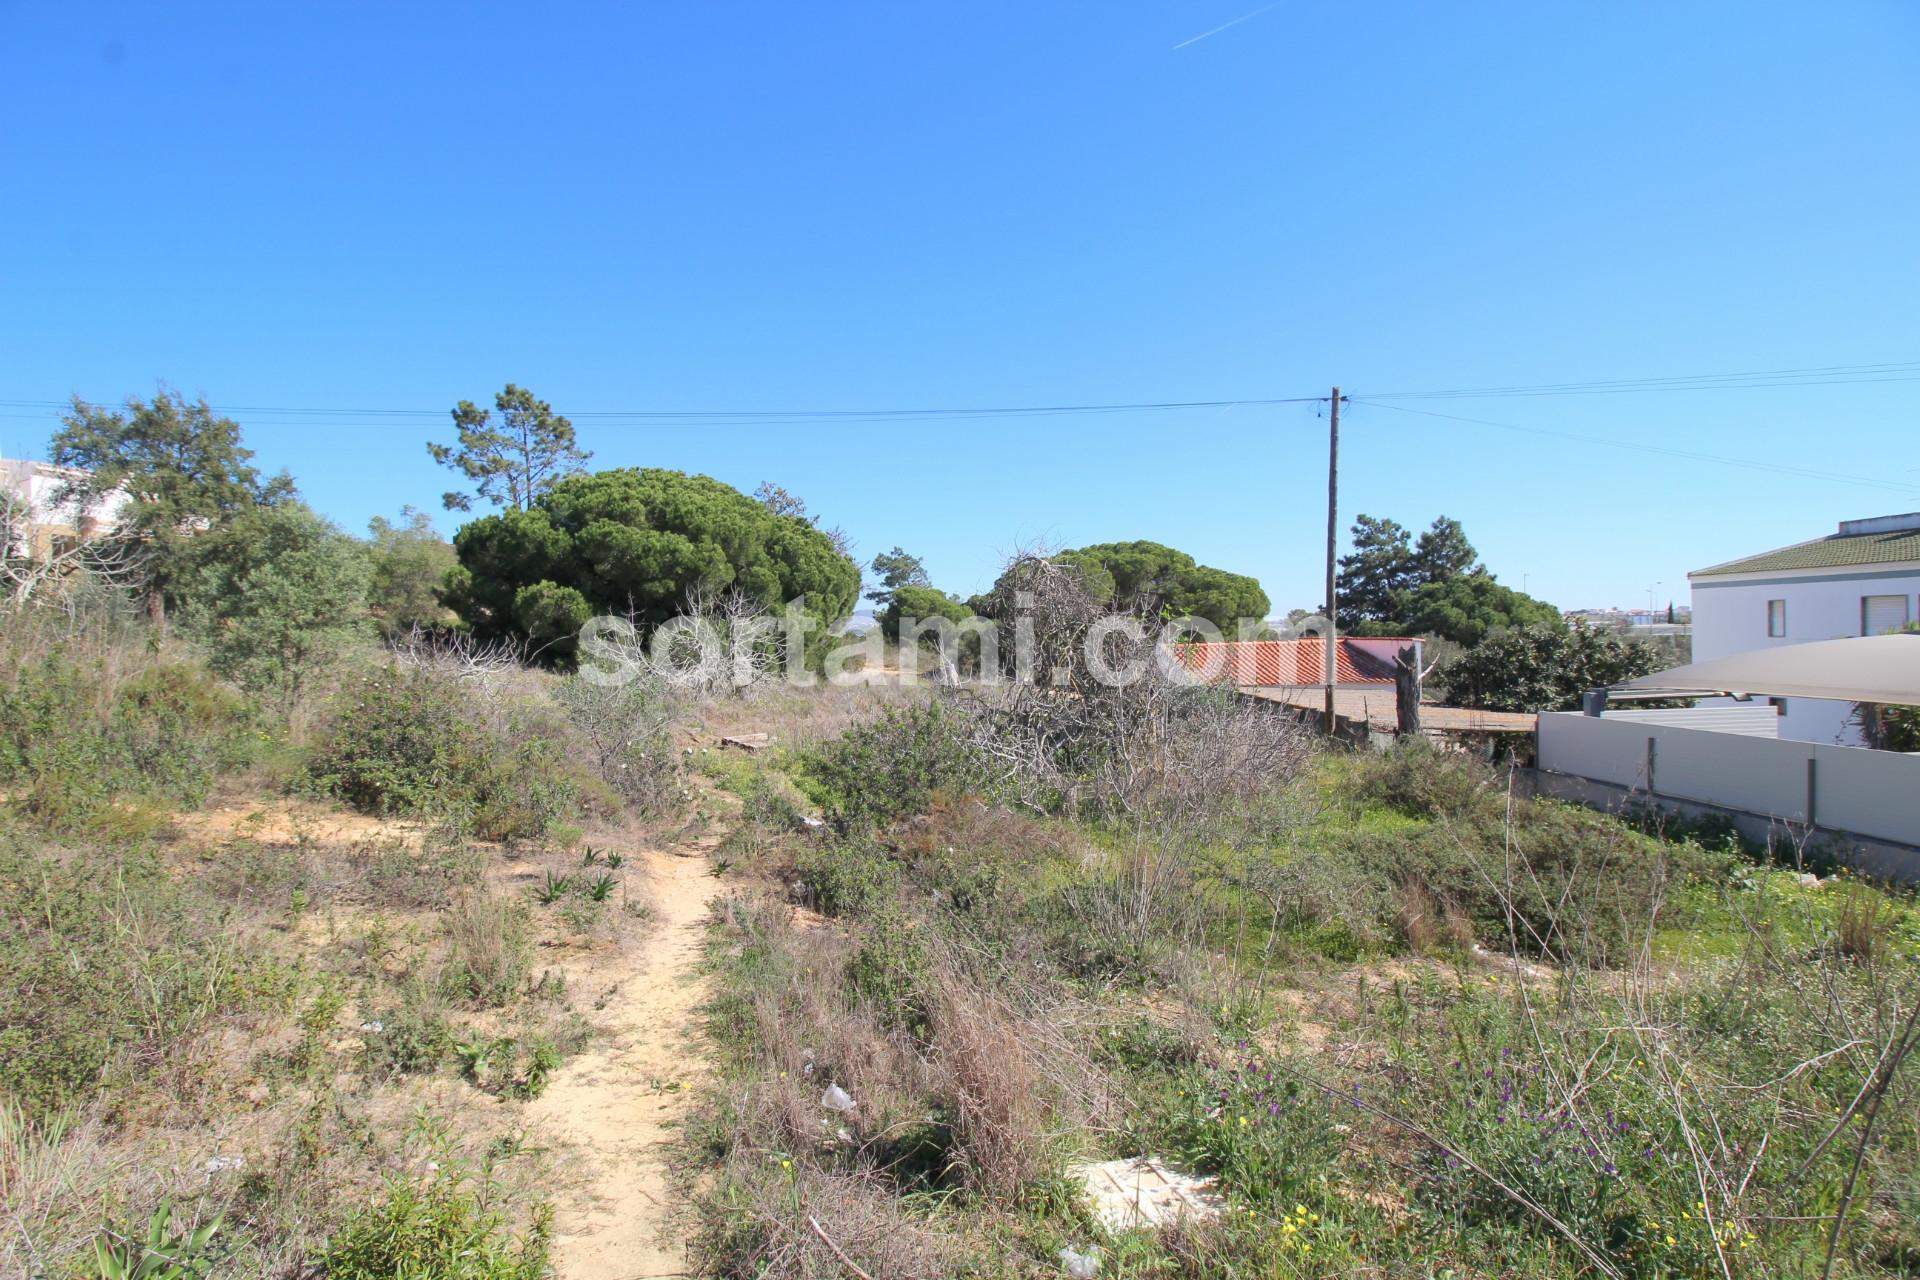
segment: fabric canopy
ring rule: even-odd
[[[1861,702],[1920,705],[1920,634],[1901,634],[1839,639],[1753,650],[1680,667],[1611,686],[1611,694],[1630,697],[1731,696],[1757,695],[1827,699]]]

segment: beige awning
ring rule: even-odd
[[[1611,686],[1614,697],[1751,696],[1801,697],[1859,702],[1920,705],[1920,634],[1902,634],[1849,638],[1758,649],[1680,667]]]

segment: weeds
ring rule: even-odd
[[[488,1205],[487,1186],[474,1187],[461,1169],[443,1167],[425,1181],[398,1178],[389,1184],[382,1198],[369,1207],[355,1211],[325,1245],[314,1261],[333,1280],[389,1280],[400,1275],[450,1280],[541,1280],[547,1273],[552,1211],[537,1208],[531,1228],[517,1239],[510,1235],[503,1216]]]

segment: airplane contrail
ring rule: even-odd
[[[1282,0],[1271,0],[1269,3],[1200,34],[1172,46],[1173,50],[1184,48],[1258,16],[1277,6]]]

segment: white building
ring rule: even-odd
[[[1693,602],[1693,661],[1704,661],[1752,649],[1897,631],[1920,617],[1915,596],[1920,595],[1920,513],[1840,522],[1837,533],[1689,573]],[[1780,737],[1797,741],[1861,746],[1861,734],[1851,721],[1852,704],[1823,700],[1781,699]]]

